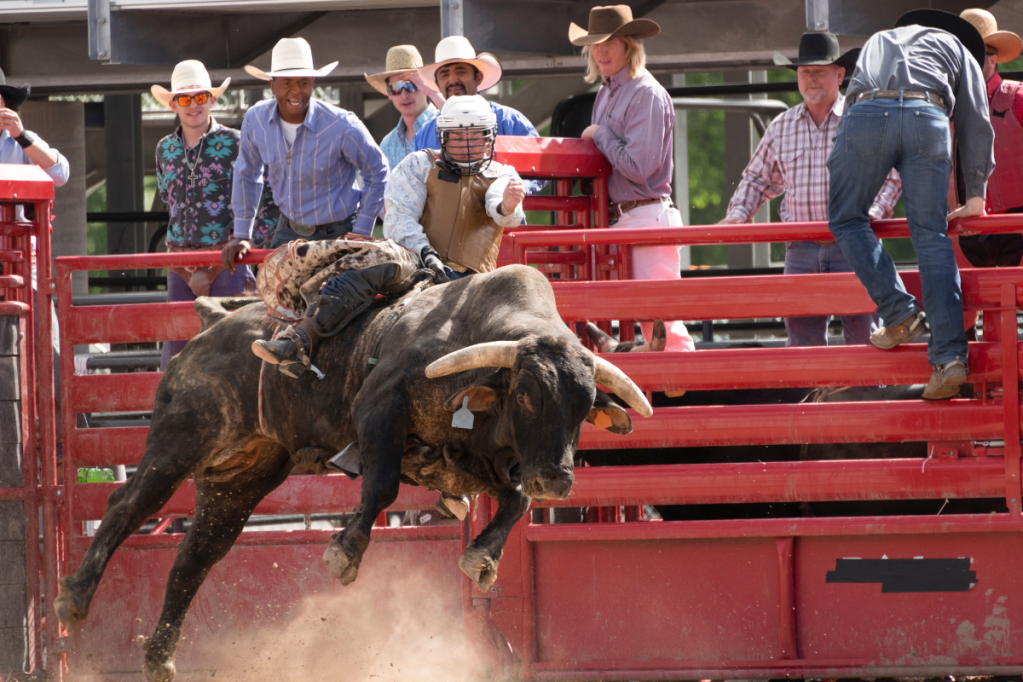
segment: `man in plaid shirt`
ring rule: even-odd
[[[778,210],[783,221],[828,221],[829,175],[827,165],[844,107],[844,97],[838,92],[847,69],[855,65],[859,48],[840,56],[837,38],[832,33],[807,33],[801,38],[798,62],[794,63],[775,52],[775,63],[795,69],[803,102],[776,118],[767,129],[728,206],[727,215],[720,223],[747,223],[766,201],[785,195]],[[792,242],[786,244],[785,275],[853,271],[834,239],[820,242]],[[827,345],[828,316],[784,318],[789,346]],[[901,182],[893,169],[868,212],[874,220],[890,217],[901,194]],[[866,344],[877,325],[874,315],[841,316],[845,344]]]

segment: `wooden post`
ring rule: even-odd
[[[26,545],[24,503],[20,501],[0,501],[0,568],[0,634],[0,675],[27,670],[28,661],[27,622],[27,588],[25,565]],[[22,468],[22,451],[19,349],[19,321],[17,317],[0,317],[0,488],[22,488],[24,484]]]

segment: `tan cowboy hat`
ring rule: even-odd
[[[492,87],[500,81],[502,74],[502,68],[497,58],[488,53],[477,53],[466,38],[462,36],[450,36],[441,40],[435,48],[435,63],[421,67],[417,70],[425,82],[436,84],[435,72],[444,64],[458,62],[471,64],[483,74],[483,80],[478,86],[478,91],[482,92]]]
[[[572,22],[568,34],[570,42],[577,46],[586,46],[601,43],[613,38],[628,36],[640,39],[656,36],[660,31],[660,27],[657,23],[647,19],[633,19],[632,9],[628,5],[596,6],[590,10],[587,30]]]
[[[212,88],[211,79],[205,67],[199,60],[186,60],[177,64],[172,72],[171,85],[170,91],[159,85],[151,85],[151,92],[155,99],[169,109],[170,104],[174,97],[181,94],[191,94],[201,92],[208,92],[215,98],[219,98],[228,87],[231,81],[230,77],[226,78],[219,88]]]
[[[283,38],[273,48],[271,58],[271,71],[267,72],[250,65],[244,66],[245,71],[254,77],[264,80],[280,77],[301,78],[307,77],[314,78],[325,77],[340,63],[336,61],[318,69],[314,68],[311,48],[308,42],[302,38]]]
[[[418,70],[423,64],[422,56],[414,45],[399,45],[390,48],[386,55],[384,72],[371,75],[364,74],[365,78],[373,88],[382,94],[387,95],[386,81],[389,77]]]
[[[994,48],[998,51],[997,58],[997,63],[1004,63],[1016,59],[1023,51],[1023,41],[1018,34],[1008,31],[998,31],[997,21],[991,13],[983,9],[966,9],[959,16],[970,22],[980,33],[986,45]]]

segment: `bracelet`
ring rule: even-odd
[[[27,129],[23,129],[23,131],[19,136],[14,138],[21,148],[25,149],[33,145],[39,139],[36,135]]]

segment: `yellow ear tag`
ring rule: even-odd
[[[598,428],[602,429],[606,429],[612,426],[612,420],[604,410],[600,410],[594,420],[594,425]]]

